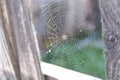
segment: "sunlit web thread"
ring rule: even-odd
[[[56,20],[52,18],[55,16],[51,16],[51,15],[50,16],[48,19],[48,23],[49,23],[51,23],[47,25],[51,25],[51,26],[47,28],[48,35],[49,37],[47,37],[51,39],[49,40],[52,42],[49,42],[53,44],[52,45],[61,40],[59,39],[61,38],[57,37],[59,35],[56,35],[56,30],[55,28],[54,30],[54,25],[55,27],[57,23],[56,22],[58,21],[54,21]],[[51,10],[47,9],[48,10],[48,14],[49,14],[53,14],[54,13],[50,13],[50,11]],[[50,33],[51,34],[52,33],[55,32],[54,34],[51,35],[53,36],[49,36],[49,34]],[[48,8],[52,5],[50,4],[51,5],[46,8]],[[60,29],[58,25],[57,24],[58,27],[56,27]],[[53,27],[51,27],[52,25]],[[55,2],[55,4],[56,4],[56,3]],[[52,22],[50,22],[50,21],[51,21]],[[60,21],[59,20],[59,22],[60,22]],[[56,42],[56,40],[57,40],[57,41]],[[52,43],[53,42],[55,43]],[[48,16],[49,16],[49,15],[48,15]]]
[[[64,14],[63,12],[63,15],[58,14],[61,13],[58,11],[62,9],[59,8],[61,7],[56,5],[55,7],[52,7],[52,9],[50,9],[51,5],[57,4],[59,3],[53,2],[49,4],[48,3],[47,7],[44,8],[42,12],[43,15],[47,14],[45,15],[47,15],[46,18],[47,20],[46,21],[47,27],[48,25],[47,30],[47,36],[49,37],[45,38],[50,40],[48,40],[50,44],[51,42],[53,47],[53,45],[56,45],[62,41],[66,39],[62,38],[62,36],[65,36],[70,39],[67,40],[71,39],[69,38],[73,36],[76,34],[70,34],[73,32],[72,29],[68,32],[70,33],[66,33],[65,28],[64,30],[65,26],[64,28],[65,24],[64,25],[63,20],[65,23],[64,19],[62,20],[60,16],[61,16],[65,17],[63,16]],[[56,12],[57,10],[57,13],[56,13],[58,17],[56,19],[56,16],[52,14],[54,14],[54,12]],[[66,26],[70,26],[68,25],[70,24],[66,25]],[[66,11],[62,11],[64,12]]]
[[[61,43],[61,42],[63,39],[60,38],[60,39],[57,37],[57,38],[55,38],[55,37],[51,36],[51,39],[49,40],[51,44],[52,43],[53,44],[52,46],[54,47],[57,46],[58,44]],[[74,34],[68,34],[67,37],[71,37],[74,36]],[[51,31],[53,33],[55,30],[54,28],[48,27],[51,28],[52,30],[54,30],[54,31]],[[50,23],[52,23],[53,24],[50,18],[48,18],[49,20],[48,21],[51,21]],[[59,36],[59,35],[57,35],[54,33],[54,36]],[[65,32],[64,30],[66,29],[63,29],[62,32]],[[50,33],[49,30],[47,32]],[[68,32],[72,32],[72,30]],[[64,36],[64,34],[60,36]],[[58,41],[54,40],[57,39]],[[54,20],[53,17],[51,17]],[[49,50],[50,52],[51,50]],[[68,25],[70,25],[68,24]],[[48,10],[48,9],[47,9]],[[52,13],[51,14],[52,14]],[[59,21],[60,22],[60,21]],[[56,24],[56,23],[55,23]],[[61,27],[61,26],[60,26]],[[49,38],[50,38],[50,37]],[[68,39],[69,40],[69,39]],[[56,44],[57,43],[57,44]],[[54,45],[54,46],[53,45]]]
[[[67,13],[66,10],[67,12],[67,5],[65,5],[64,1],[63,3],[59,3],[59,1],[57,2],[58,1],[53,1],[51,2],[45,6],[46,7],[42,9],[42,14],[46,19],[46,24],[47,28],[46,37],[45,36],[44,40],[47,41],[49,46],[47,48],[48,51],[45,52],[49,53],[47,55],[48,59],[52,62],[50,63],[54,63],[58,65],[66,67],[70,69],[73,69],[74,66],[79,67],[81,68],[80,64],[81,65],[87,66],[81,69],[87,72],[88,72],[89,67],[92,65],[94,65],[93,62],[94,62],[93,60],[95,57],[95,55],[89,56],[92,58],[89,58],[83,59],[87,56],[85,55],[89,55],[88,50],[91,50],[91,48],[87,47],[89,48],[83,48],[82,52],[81,50],[76,50],[75,44],[76,45],[80,41],[79,38],[81,38],[87,35],[82,35],[75,38],[74,36],[80,35],[81,31],[81,30],[77,29],[79,30],[74,34],[74,29],[70,29],[68,34],[68,31],[67,33],[65,27],[71,26],[70,24],[66,24],[65,21],[65,17]],[[78,19],[78,23],[73,26],[77,26],[81,27],[84,26],[85,22],[84,23],[79,21]],[[76,12],[76,17],[80,17],[80,13],[79,10],[77,14]],[[90,59],[92,63],[90,64],[85,64],[89,62],[90,62]],[[88,42],[87,42],[85,43],[84,44],[84,45],[88,45]],[[67,52],[70,51],[71,53],[72,54],[65,53]],[[64,63],[64,61],[66,61],[69,63]],[[81,58],[80,58],[76,56],[81,56]],[[66,45],[70,45],[68,46],[66,48]],[[76,59],[72,57],[77,57]],[[82,54],[83,52],[84,50],[84,54]],[[82,48],[81,46],[80,49]],[[61,60],[62,62],[59,61]],[[60,0],[62,1],[64,0]],[[73,16],[72,14],[71,16]],[[90,36],[89,34],[88,36]],[[79,71],[78,69],[77,71]],[[66,9],[63,9],[64,8]]]
[[[60,21],[60,19],[59,18],[61,18],[59,15],[60,13],[58,7],[57,7],[58,5],[55,4],[58,4],[58,2],[54,1],[49,4],[48,4],[48,6],[45,7],[43,10],[43,15],[47,14],[47,17],[46,18],[49,18],[47,19],[48,21],[53,21],[51,22],[52,23],[52,26],[55,26],[57,23],[56,22],[62,22],[62,21]],[[61,26],[62,25],[62,23],[59,24],[59,25],[57,25],[58,26],[60,25],[61,28],[60,29],[62,29],[63,26]],[[56,19],[59,19],[59,20],[56,21],[54,18],[54,17],[57,17]],[[57,14],[57,16],[50,16],[54,14]],[[52,9],[50,9],[51,6],[55,6],[55,7],[52,8]],[[50,15],[48,15],[49,13]],[[54,22],[53,24],[52,22]],[[56,6],[55,5],[56,5]],[[57,13],[56,12],[57,12]],[[57,16],[58,16],[58,17]]]

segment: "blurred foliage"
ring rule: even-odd
[[[95,32],[83,31],[83,32],[74,36],[73,39],[69,40],[62,41],[61,43],[54,46],[50,47],[51,51],[49,53],[48,52],[46,56],[42,57],[42,60],[48,63],[54,64],[62,67],[77,71],[83,73],[98,77],[103,79],[104,80],[105,80],[105,66],[103,50],[103,43],[101,37],[100,38],[101,32],[99,31]]]

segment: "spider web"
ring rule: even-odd
[[[43,5],[41,2],[41,17],[40,21],[41,23],[40,28],[45,28],[43,29],[45,33],[41,33],[42,35],[42,37],[40,36],[43,43],[44,48],[41,49],[42,60],[46,62],[60,66],[80,72],[98,77],[104,79],[105,75],[105,68],[104,70],[105,65],[104,64],[102,39],[101,36],[101,25],[98,31],[97,29],[91,31],[88,26],[86,21],[84,20],[87,20],[83,18],[84,16],[85,15],[81,14],[82,9],[77,6],[79,6],[79,2],[76,1],[76,4],[72,4],[71,2],[71,7],[69,7],[68,1],[75,1],[73,0],[43,0],[45,1]]]

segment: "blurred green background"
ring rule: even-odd
[[[83,73],[88,74],[93,76],[98,77],[104,80],[105,80],[105,66],[103,50],[104,46],[103,48],[103,41],[101,35],[101,30],[96,30],[98,31],[89,32],[91,31],[84,31],[76,35],[71,39],[69,40],[65,40],[58,44],[57,43],[51,47],[50,46],[49,44],[45,45],[49,48],[50,51],[47,53],[46,54],[48,55],[43,55],[42,58],[42,60],[48,63],[54,64],[62,67],[77,71]]]
[[[53,64],[69,69],[86,74],[101,78],[101,79],[105,80],[105,65],[103,49],[104,49],[102,37],[101,34],[102,36],[101,18],[100,12],[98,4],[98,0],[92,0],[90,3],[90,0],[85,0],[85,1],[90,4],[86,4],[85,5],[84,0],[41,0],[41,9],[40,26],[36,29],[38,33],[38,39],[40,46],[42,58],[43,61],[48,63]],[[84,7],[82,6],[80,7],[81,4],[85,6]],[[70,4],[74,3],[73,4],[73,5]],[[64,37],[64,38],[61,37],[65,36]]]

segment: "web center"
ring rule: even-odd
[[[60,37],[62,37],[62,40],[67,40],[68,36],[67,38],[67,35],[64,34]]]

